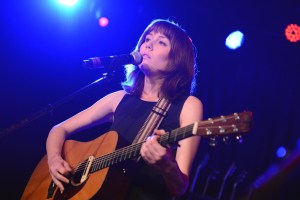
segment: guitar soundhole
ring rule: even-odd
[[[57,190],[53,199],[54,200],[64,200],[72,198],[72,197],[80,191],[85,184],[83,183],[86,183],[86,179],[82,178],[84,174],[85,170],[86,162],[83,162],[81,165],[74,170],[72,175],[70,178],[70,183],[65,185],[65,191],[61,194],[59,190]]]
[[[82,182],[82,178],[84,174],[86,166],[85,167],[85,162],[83,163],[75,170],[74,170],[73,174],[71,178],[71,181],[72,185],[76,186],[81,184]]]

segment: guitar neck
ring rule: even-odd
[[[252,121],[252,112],[243,112],[241,113],[235,113],[231,115],[214,118],[210,118],[206,121],[196,122],[193,124],[180,128],[175,129],[170,132],[163,135],[158,138],[158,142],[163,146],[167,146],[169,144],[174,144],[181,140],[195,135],[207,137],[225,136],[231,134],[245,133],[249,131],[251,127]],[[115,164],[128,160],[139,156],[141,147],[144,142],[136,143],[126,147],[122,148],[98,158],[94,159],[91,169],[91,172],[94,172],[104,168],[109,167]]]
[[[93,161],[93,163],[90,173],[94,172],[99,170],[125,161],[131,159],[138,157],[140,154],[140,150],[144,142],[139,142],[141,143],[132,144],[132,145],[121,148],[113,152],[97,158]],[[163,146],[165,146],[169,144],[173,144],[185,138],[193,136],[192,130],[193,131],[194,124],[182,128],[179,128],[174,130],[169,133],[167,133],[158,138],[158,142]]]

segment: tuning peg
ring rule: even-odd
[[[237,134],[236,139],[239,143],[242,143],[243,141],[243,139],[241,135],[238,135]]]
[[[210,137],[210,141],[209,144],[211,147],[215,147],[217,143],[216,137]]]
[[[235,119],[235,120],[239,120],[240,118],[241,117],[237,114],[239,113],[234,113]]]
[[[225,116],[221,115],[220,118],[224,123],[228,121],[227,120]]]

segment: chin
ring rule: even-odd
[[[143,63],[139,65],[139,68],[144,74],[150,71],[151,71],[149,65],[145,63]]]
[[[149,65],[148,64],[143,62],[143,64],[142,62],[139,66],[140,69],[149,69]]]

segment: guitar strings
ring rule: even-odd
[[[140,154],[137,150],[141,150],[140,149],[142,145],[145,141],[143,142],[134,144],[117,150],[97,158],[93,161],[91,172],[94,172],[101,169],[108,167],[113,164],[116,164],[127,159],[135,157]],[[176,141],[178,136],[182,136],[181,137],[180,139],[185,138],[185,136],[188,132],[192,136],[190,132],[194,126],[190,126],[190,127],[186,129],[191,129],[188,131],[180,129],[176,131],[176,128],[173,133],[178,132],[175,134],[166,134],[161,136],[160,139],[161,142],[167,142],[172,141]],[[220,126],[216,125],[213,126],[201,127],[198,128],[198,131],[207,131],[207,129],[214,130],[220,130]],[[81,163],[77,169],[78,170],[84,170],[85,168],[84,164],[87,164],[87,159],[85,162]],[[222,128],[227,129],[233,129],[232,125],[224,125],[226,126],[222,126]],[[133,155],[131,154],[134,153]]]
[[[91,171],[93,172],[110,166],[111,165],[125,160],[136,156],[137,150],[141,150],[140,149],[145,140],[143,142],[137,143],[131,145],[117,150],[109,153],[100,157],[96,158],[93,162]],[[235,128],[233,126],[233,124],[227,125],[231,121],[229,120],[234,119],[234,122],[241,121],[240,116],[238,115],[230,115],[232,116],[228,116],[220,118],[215,118],[208,120],[204,121],[200,121],[199,125],[198,126],[198,131],[207,131],[207,129],[212,129],[210,130],[216,129],[220,130],[220,125],[217,123],[221,122],[222,126],[221,127],[225,129],[231,128]],[[189,131],[191,131],[193,127],[193,124],[192,124],[185,127],[178,128],[171,131],[171,135],[170,133],[160,136],[160,142],[168,142],[170,139],[175,138],[174,142],[175,140],[176,142],[178,136],[182,136],[182,138],[185,138],[185,134]],[[77,166],[77,170],[81,170],[86,169],[84,165],[88,162],[86,160],[78,165]],[[210,124],[213,126],[209,126],[201,127],[208,124]],[[138,151],[138,155],[140,154]],[[134,153],[134,155],[131,154]]]
[[[129,158],[135,157],[137,152],[135,151],[139,150],[143,142],[126,147],[120,149],[102,156],[103,157],[96,158],[93,162],[93,170],[91,171],[94,171],[105,168],[111,165],[111,164],[115,164]],[[176,142],[176,138],[178,135],[182,135],[182,133],[186,134],[186,131],[180,130],[176,132],[178,133],[177,134],[169,135],[164,135],[161,137],[161,141],[163,141],[167,142],[171,138],[175,138],[174,142],[175,140]],[[201,130],[214,129],[220,129],[220,127],[218,126],[212,126],[208,127],[200,128],[197,130]],[[85,162],[81,163],[77,169],[78,170],[82,170],[86,167],[84,166],[87,162],[87,159]],[[232,128],[232,126],[223,126],[223,128]],[[134,154],[132,157],[132,152],[134,152]],[[184,135],[183,138],[185,137]]]

